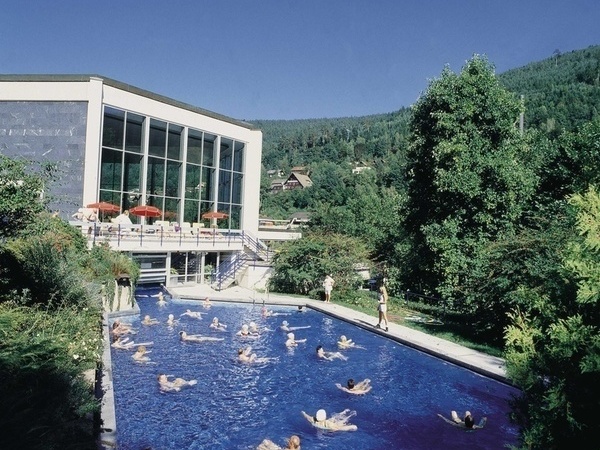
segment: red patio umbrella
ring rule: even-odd
[[[158,208],[153,206],[145,205],[141,205],[132,208],[129,210],[130,214],[138,216],[149,217],[158,217],[162,216],[162,211]]]
[[[120,212],[120,207],[114,204],[107,202],[101,201],[103,202],[97,202],[89,204],[85,207],[90,208],[92,208],[97,209],[102,212]]]
[[[203,214],[202,213],[202,218],[205,219],[221,219],[229,217],[227,213],[216,211],[210,211]]]

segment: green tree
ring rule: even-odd
[[[45,179],[27,170],[29,166],[27,161],[12,159],[0,154],[0,239],[21,232],[26,225],[39,213],[46,210],[42,198]]]
[[[516,126],[520,110],[520,101],[499,85],[492,66],[484,57],[474,56],[458,75],[446,68],[439,79],[434,80],[414,107],[411,125],[411,142],[408,157],[408,212],[405,226],[413,241],[408,277],[415,287],[427,292],[441,294],[448,299],[459,298],[467,293],[471,277],[481,271],[484,265],[482,254],[488,242],[513,233],[514,225],[520,218],[525,204],[535,188],[535,174],[522,162],[529,149]]]
[[[322,283],[326,274],[331,274],[335,281],[336,290],[340,291],[353,290],[357,289],[361,281],[354,269],[357,264],[369,262],[365,245],[358,239],[342,235],[315,232],[307,233],[300,239],[283,244],[273,260],[274,273],[269,282],[270,289],[281,292],[309,295],[315,297],[319,296],[322,290]]]
[[[508,374],[523,391],[523,397],[516,402],[516,416],[521,424],[523,448],[533,449],[590,448],[590,443],[597,442],[600,426],[596,418],[600,401],[600,197],[594,188],[590,188],[585,195],[572,195],[570,202],[577,212],[577,233],[573,233],[571,242],[564,252],[563,266],[565,279],[576,287],[573,295],[550,295],[525,288],[521,289],[521,297],[536,310],[526,314],[517,308],[512,315],[514,323],[506,329],[506,357]]]
[[[45,182],[52,179],[52,169],[36,173],[25,162],[11,160],[0,155],[0,381],[0,397],[3,401],[0,411],[0,448],[55,449],[92,449],[97,448],[91,416],[99,411],[99,402],[94,393],[93,376],[101,360],[101,285],[107,281],[114,283],[115,274],[126,272],[135,280],[140,272],[127,256],[101,246],[88,252],[86,239],[74,227],[44,211],[44,202],[40,196]]]

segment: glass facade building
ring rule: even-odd
[[[243,203],[242,198],[244,175],[244,157],[246,150],[245,142],[198,129],[160,120],[128,111],[104,106],[99,191],[99,200],[119,205],[123,211],[142,204],[154,206],[163,212],[162,216],[149,220],[162,220],[192,223],[203,223],[203,213],[217,210],[226,214],[225,223],[218,223],[221,228],[240,229]]]
[[[62,182],[47,187],[51,208],[67,220],[80,208],[96,202],[108,202],[118,206],[121,211],[144,205],[157,207],[161,212],[159,217],[130,216],[135,224],[151,225],[159,221],[199,227],[209,227],[256,235],[258,228],[262,133],[252,125],[107,78],[94,75],[0,75],[0,150],[4,155],[57,164]],[[175,252],[163,242],[156,244],[145,242],[137,248],[133,244],[125,250],[141,263],[143,270],[162,272],[161,276],[166,279],[173,266],[188,282],[197,276],[200,267],[206,264],[214,267],[227,253],[214,242],[211,248],[201,248],[202,242],[182,242]],[[203,219],[204,214],[212,211],[222,212],[227,216],[222,219]]]

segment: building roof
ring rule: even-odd
[[[302,174],[297,172],[293,172],[289,177],[287,181],[286,182],[290,180],[291,179],[295,178],[302,187],[304,188],[312,186],[312,181],[309,177],[308,175]]]
[[[259,129],[248,122],[235,119],[201,108],[158,94],[103,76],[94,74],[0,74],[0,82],[88,82],[92,79],[101,79],[103,83],[109,86],[167,104],[203,115],[249,129],[254,130]]]
[[[305,211],[297,211],[292,214],[289,218],[289,220],[293,220],[297,221],[308,222],[310,218],[310,213]]]

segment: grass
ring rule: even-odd
[[[424,305],[412,302],[406,302],[402,299],[389,297],[387,317],[390,322],[411,328],[489,355],[499,357],[503,356],[502,349],[478,341],[476,337],[472,336],[471,327],[457,320],[451,322],[439,320],[443,315],[439,308],[429,305]],[[377,304],[374,292],[364,291],[339,293],[337,298],[331,298],[334,302],[377,318]]]

